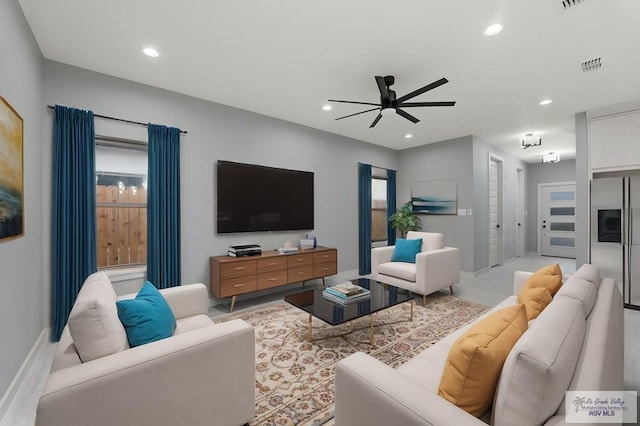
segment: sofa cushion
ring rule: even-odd
[[[495,312],[472,327],[456,341],[449,352],[437,393],[448,401],[475,416],[481,416],[490,408],[503,364],[512,347],[528,327],[525,308],[519,304]]]
[[[536,287],[546,287],[553,297],[562,285],[562,274],[558,264],[552,264],[538,270],[527,280],[525,286]]]
[[[378,265],[378,273],[399,278],[407,281],[416,282],[416,269],[415,264],[413,264],[402,262],[389,262]]]
[[[116,302],[118,315],[126,330],[128,340],[131,347],[139,346],[148,343],[167,338],[172,336],[176,327],[176,322],[175,317],[170,307],[160,292],[156,289],[154,285],[147,281],[140,290],[135,299],[121,300]]]
[[[176,327],[173,335],[177,335],[181,334],[198,329],[210,326],[214,324],[209,316],[201,314],[176,320]]]
[[[394,262],[400,262],[415,263],[416,255],[420,252],[422,245],[422,239],[413,239],[409,240],[401,239],[397,239],[392,256],[391,261]]]
[[[546,287],[531,287],[525,284],[518,295],[518,302],[524,305],[526,310],[528,320],[532,320],[538,317],[538,315],[552,302],[552,297],[549,291]]]
[[[576,278],[582,278],[587,280],[598,286],[601,280],[598,267],[594,265],[588,264],[583,264],[577,271],[569,276]]]
[[[422,252],[436,250],[444,248],[444,238],[443,234],[439,233],[435,233],[414,231],[408,231],[406,239],[415,239],[422,238]]]
[[[69,331],[75,347],[82,362],[86,362],[127,349],[127,338],[125,330],[118,317],[116,305],[116,294],[108,277],[105,272],[98,272],[87,277],[80,290],[68,318]]]
[[[563,285],[556,294],[555,298],[562,297],[569,297],[581,302],[585,317],[588,317],[592,310],[597,296],[597,285],[586,279],[578,277],[571,276]]]
[[[555,298],[517,342],[511,351],[504,364],[498,384],[493,410],[493,425],[504,425],[525,424],[540,425],[556,412],[562,401],[571,380],[581,350],[585,332],[585,320],[580,301],[566,297]]]

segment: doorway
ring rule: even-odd
[[[503,261],[503,236],[501,224],[502,224],[503,206],[503,159],[495,154],[489,153],[489,174],[488,178],[489,188],[489,215],[489,239],[488,243],[489,259],[489,267],[500,265]]]
[[[538,245],[539,253],[543,256],[551,256],[571,258],[576,258],[575,239],[575,229],[576,187],[575,182],[538,184],[538,210],[539,234]]]
[[[525,221],[526,217],[525,208],[525,193],[524,170],[521,166],[516,166],[516,231],[516,257],[523,257],[525,252]]]

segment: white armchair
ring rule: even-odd
[[[80,313],[75,319],[72,314],[58,344],[52,368],[38,404],[35,426],[90,425],[196,425],[211,424],[238,425],[247,423],[254,418],[255,343],[253,327],[241,320],[233,320],[215,325],[207,315],[208,303],[208,290],[203,284],[192,284],[160,290],[170,306],[177,320],[176,330],[172,337],[131,348],[124,342],[118,341],[127,337],[118,319],[116,309],[116,295],[106,274],[98,272],[86,280],[74,305],[85,305],[89,312],[80,318]],[[93,350],[94,359],[81,361],[88,348]],[[82,327],[85,335],[70,330],[70,325]],[[89,337],[96,340],[92,348],[87,347]],[[107,332],[102,339],[98,337],[101,328]],[[115,353],[103,355],[96,352],[111,352],[113,348]],[[126,295],[118,299],[132,298],[136,295]],[[82,339],[75,342],[72,334]]]
[[[409,231],[406,239],[415,239],[422,238],[422,251],[416,255],[416,263],[396,262],[391,261],[395,246],[380,247],[372,249],[371,261],[372,265],[372,279],[414,292],[423,296],[423,304],[426,304],[426,295],[448,287],[453,294],[453,285],[460,281],[460,249],[452,247],[444,247],[443,234],[423,232]]]

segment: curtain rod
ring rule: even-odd
[[[133,124],[140,125],[146,127],[148,127],[148,123],[146,123],[135,121],[124,119],[107,116],[102,115],[93,113],[95,114],[92,114],[96,117],[118,121]],[[180,130],[180,133],[185,134],[189,133],[185,130]],[[55,107],[51,105],[48,105],[48,108],[53,109],[55,109]]]

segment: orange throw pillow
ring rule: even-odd
[[[518,303],[523,304],[525,307],[528,320],[535,319],[546,307],[552,300],[551,292],[545,287],[532,287],[525,285],[521,290],[517,297]]]
[[[481,416],[491,407],[498,380],[504,363],[511,349],[519,338],[528,329],[528,322],[524,305],[519,304],[505,308],[495,312],[476,324],[456,340],[449,352],[437,393],[446,400],[477,417]]]
[[[538,270],[529,278],[525,286],[536,287],[545,287],[553,297],[562,285],[562,273],[558,264],[552,264]]]

